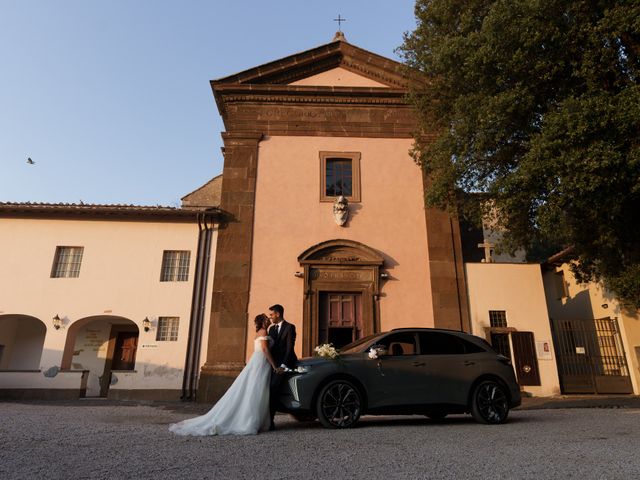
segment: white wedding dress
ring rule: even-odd
[[[254,352],[245,367],[224,395],[213,407],[209,412],[204,415],[173,424],[168,428],[172,432],[179,435],[205,436],[210,435],[249,435],[268,430],[270,425],[269,394],[271,367],[260,345],[261,340],[273,341],[268,337],[257,337],[254,342]]]

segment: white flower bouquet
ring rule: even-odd
[[[373,359],[377,359],[381,356],[387,354],[387,350],[385,346],[379,344],[375,344],[370,347],[368,354],[368,358]]]
[[[332,344],[323,344],[318,346],[314,349],[317,355],[320,357],[326,358],[334,360],[339,357],[339,352],[334,348]]]

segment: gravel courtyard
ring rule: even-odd
[[[474,423],[470,416],[452,416],[440,424],[421,417],[365,417],[356,429],[332,432],[321,428],[318,423],[299,423],[287,416],[276,417],[277,431],[248,437],[221,437],[191,438],[177,437],[167,431],[168,424],[194,415],[204,410],[198,406],[165,405],[108,404],[87,401],[70,403],[0,403],[0,479],[150,478],[154,479],[249,478],[324,479],[363,478],[367,479],[470,478],[486,479],[535,478],[627,479],[640,477],[640,408],[512,411],[508,425],[485,426]]]

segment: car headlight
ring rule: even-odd
[[[292,394],[294,398],[298,403],[300,400],[297,383],[298,378],[301,378],[297,376],[292,376],[288,381],[289,387]]]
[[[296,373],[302,374],[307,373],[309,372],[310,368],[309,366],[298,366],[293,370],[295,374]]]

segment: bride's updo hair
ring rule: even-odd
[[[263,328],[266,328],[265,325],[268,320],[268,317],[264,314],[260,314],[255,317],[254,321],[255,327],[256,332]]]

